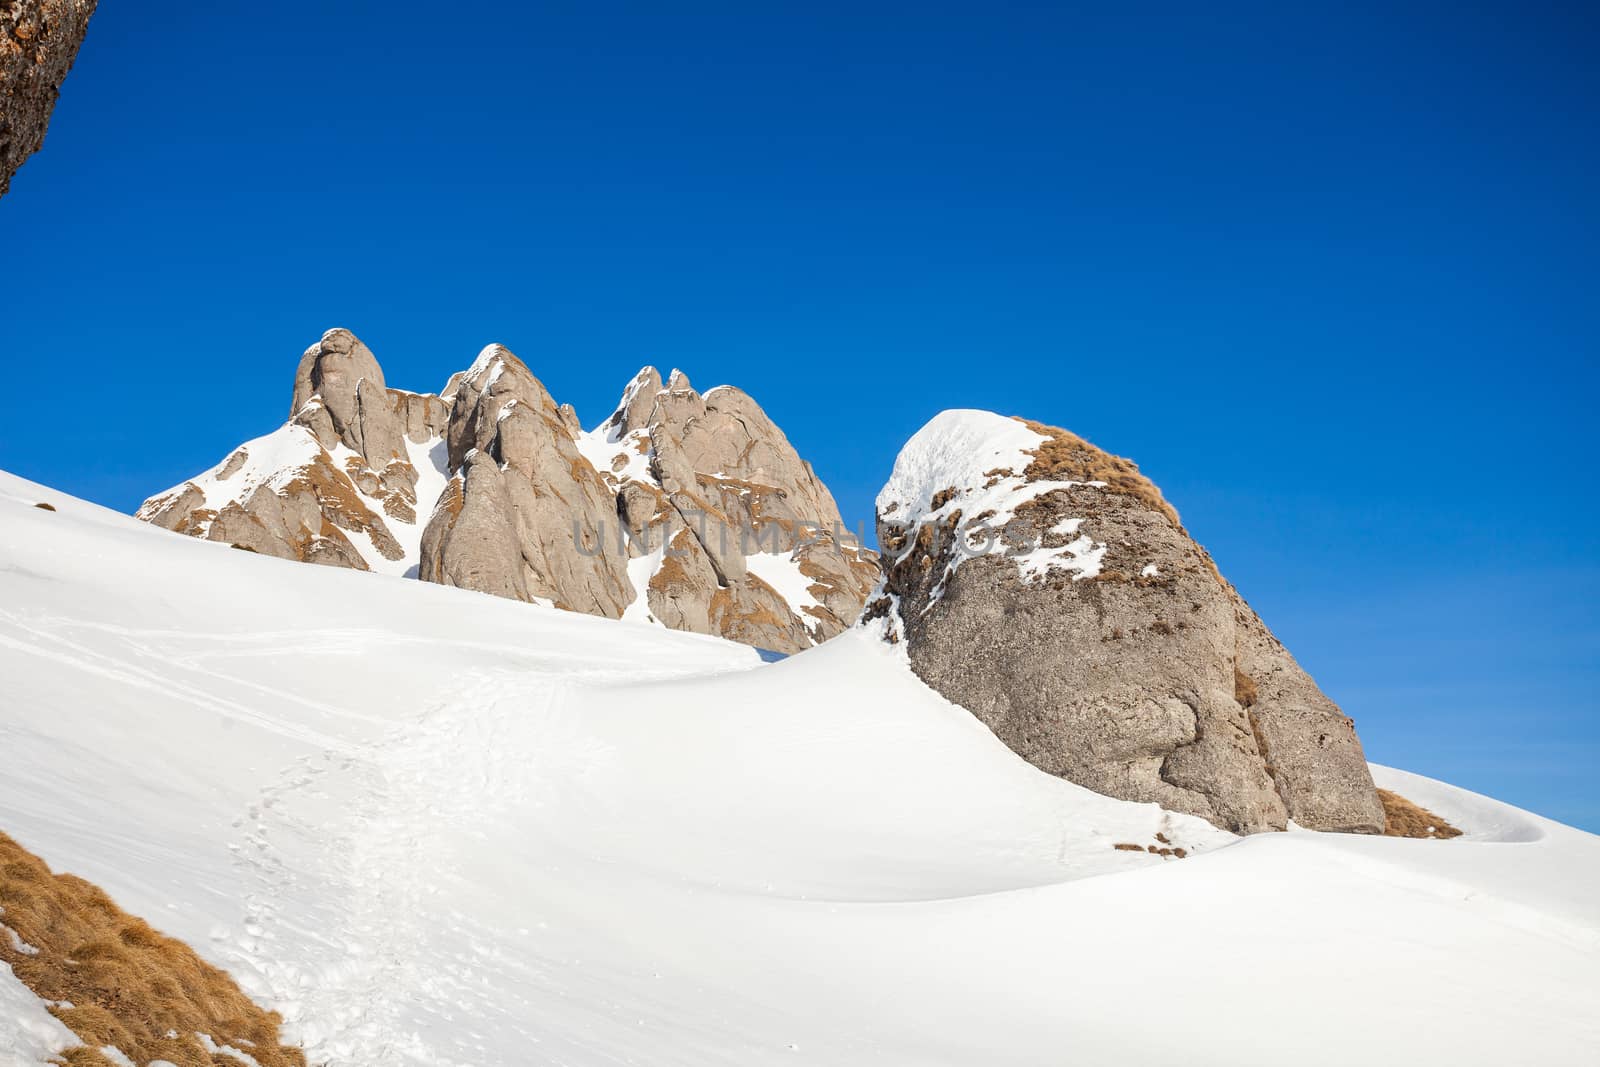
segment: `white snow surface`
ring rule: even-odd
[[[649,431],[641,429],[623,435],[620,428],[612,428],[608,423],[574,436],[578,450],[598,473],[614,477],[619,484],[631,480],[652,485],[659,485],[650,471],[650,462],[653,452]],[[623,458],[623,464],[617,465],[618,457]]]
[[[664,559],[667,546],[664,538],[660,543],[645,555],[631,559],[627,565],[628,578],[634,591],[634,597],[621,616],[626,621],[650,623],[655,621],[649,610],[648,597],[648,586]]]
[[[72,1032],[48,1011],[46,1003],[37,997],[17,976],[9,964],[0,960],[0,1067],[30,1067],[47,1063],[59,1052],[80,1043]]]
[[[276,487],[285,484],[314,461],[322,450],[314,435],[307,428],[286,422],[276,430],[242,444],[212,468],[169,490],[160,496],[176,495],[191,485],[201,491],[205,498],[204,507],[216,512],[230,502],[245,500],[258,487],[264,484]],[[229,464],[239,452],[244,452],[244,461],[236,471],[223,475]]]
[[[972,717],[926,689],[896,656],[859,630],[776,664],[718,639],[538,608],[431,584],[375,581],[357,572],[300,566],[173,534],[0,474],[0,829],[229,970],[317,1063],[699,1067],[1117,1064],[1565,1063],[1590,1061],[1600,1042],[1600,838],[1443,784],[1377,767],[1378,779],[1469,831],[1458,841],[1416,841],[1296,832],[1237,839],[1194,819],[1104,798],[1029,768]],[[9,972],[0,972],[0,1051],[34,1064],[62,1046],[60,1029]],[[1191,853],[1183,861],[1112,849],[1160,833]]]
[[[785,601],[793,615],[809,628],[815,618],[805,608],[822,608],[822,603],[810,590],[815,581],[801,572],[801,563],[793,551],[785,552],[755,552],[745,556],[746,569],[769,586]]]
[[[932,511],[933,496],[948,488],[971,490],[990,480],[990,471],[1001,470],[1019,475],[1028,464],[1029,454],[1047,439],[1017,420],[986,411],[970,409],[950,409],[937,414],[908,441],[899,454],[890,477],[875,500],[879,514],[920,516]]]
[[[660,487],[650,470],[653,446],[648,428],[641,427],[625,433],[621,418],[645,384],[649,367],[640,370],[625,389],[611,415],[596,427],[576,435],[576,442],[580,452],[599,473],[614,477],[619,484],[632,480]],[[657,393],[667,392],[663,386]],[[623,460],[621,465],[616,464],[619,457]]]

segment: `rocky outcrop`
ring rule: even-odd
[[[953,411],[938,416],[908,442],[878,500],[878,534],[885,561],[884,585],[866,610],[867,622],[904,649],[915,672],[943,695],[973,712],[1033,765],[1100,792],[1200,816],[1237,833],[1283,829],[1288,819],[1314,829],[1382,833],[1385,818],[1351,721],[1320,691],[1185,531],[1176,512],[1131,462],[1108,454],[1066,431],[983,412]]]
[[[11,178],[27,158],[42,146],[50,116],[87,30],[97,0],[0,0],[0,197],[8,191]]]
[[[878,575],[876,557],[845,530],[830,492],[751,397],[729,386],[699,394],[679,371],[664,382],[652,367],[640,371],[609,418],[586,434],[571,405],[558,405],[524,363],[502,346],[490,345],[437,396],[389,389],[374,355],[348,331],[334,329],[306,352],[298,368],[288,424],[241,447],[207,473],[147,501],[138,515],[161,526],[280,557],[392,573],[596,615],[631,618],[791,653],[826,639],[852,624]]]
[[[414,573],[417,542],[445,478],[437,442],[450,409],[438,398],[388,389],[373,354],[347,330],[331,330],[303,354],[297,374],[289,422],[275,432],[242,445],[211,470],[145,502],[137,517],[172,530],[282,558],[397,574]]]
[[[709,633],[779,651],[797,651],[835,635],[852,623],[877,576],[876,557],[845,529],[833,497],[753,399],[735,387],[721,386],[700,395],[682,373],[675,370],[664,384],[654,367],[644,367],[632,381],[610,417],[581,444],[617,494],[618,514],[646,593],[633,612],[673,627]]]
[[[550,395],[521,361],[502,346],[490,345],[446,393],[452,407],[447,429],[448,463],[453,474],[445,505],[435,509],[422,541],[421,576],[427,580],[614,618],[619,617],[634,597],[628,580],[626,547],[614,537],[616,502],[606,483],[579,451],[573,430]]]

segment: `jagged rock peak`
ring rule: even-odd
[[[615,441],[635,430],[646,428],[655,404],[655,397],[663,388],[662,379],[654,366],[644,366],[634,377],[624,391],[615,409],[596,432],[604,435],[608,441]]]
[[[211,470],[144,502],[136,516],[169,529],[288,559],[398,574],[415,573],[422,527],[444,483],[442,436],[449,408],[439,397],[387,389],[382,370],[370,350],[348,329],[332,329],[304,352],[297,367],[288,423],[272,433],[243,444]]]
[[[634,597],[627,573],[627,548],[616,541],[616,504],[609,487],[580,452],[572,426],[543,385],[518,358],[501,345],[489,345],[467,371],[452,381],[452,408],[447,434],[449,467],[453,478],[423,537],[419,572],[423,579],[615,618]]]
[[[1014,750],[1042,769],[1107,794],[1194,814],[1239,833],[1284,828],[1288,819],[1315,829],[1381,832],[1385,819],[1352,724],[1309,678],[1189,536],[1157,487],[1132,464],[1065,430],[979,411],[947,411],[935,417],[904,447],[876,504],[885,577],[863,618],[904,649],[915,672],[946,697],[972,711]]]
[[[380,472],[393,460],[405,458],[404,427],[395,400],[385,385],[383,373],[371,350],[349,331],[341,328],[328,331],[303,354],[297,370],[291,406],[291,422],[310,428],[324,448],[333,448],[340,444],[361,455],[369,468]]]
[[[834,499],[754,400],[738,390],[723,385],[700,395],[683,372],[674,368],[664,384],[656,368],[648,366],[635,375],[608,419],[579,439],[579,446],[617,496],[618,513],[636,560],[629,568],[645,587],[627,614],[786,652],[799,650],[837,634],[854,620],[876,577],[876,556],[844,529]]]
[[[291,417],[299,412],[314,396],[322,395],[341,400],[353,395],[357,384],[363,379],[371,381],[380,388],[386,387],[382,370],[371,350],[348,329],[337,327],[326,331],[318,341],[306,349],[297,368],[290,413]]]
[[[559,405],[525,363],[502,344],[490,344],[435,397],[388,388],[376,357],[350,330],[334,329],[305,351],[297,368],[289,424],[236,450],[210,471],[146,502],[139,516],[169,528],[287,558],[383,571],[598,615],[634,618],[785,651],[798,651],[851,625],[877,576],[876,557],[844,530],[832,496],[752,398],[726,385],[701,396],[679,370],[663,381],[655,367],[641,368],[606,421],[586,434],[571,405]]]

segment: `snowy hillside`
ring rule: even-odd
[[[900,1065],[1586,1062],[1600,1049],[1600,839],[1440,783],[1377,767],[1376,779],[1467,831],[1453,842],[1291,832],[1238,839],[1196,819],[1102,797],[1031,769],[974,719],[921,684],[894,652],[857,631],[773,665],[746,646],[641,624],[562,612],[437,585],[290,563],[161,530],[0,474],[0,830],[227,969],[253,998],[285,1016],[285,1036],[326,1065]],[[68,1039],[11,971],[0,964],[0,1064],[33,1063]],[[1115,848],[1163,841],[1186,858]]]

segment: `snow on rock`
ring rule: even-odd
[[[653,451],[648,430],[621,431],[607,424],[577,435],[576,440],[580,451],[599,474],[616,484],[631,480],[653,485],[658,484],[650,471],[650,461]]]
[[[333,329],[303,354],[296,378],[290,421],[271,433],[245,443],[208,471],[144,502],[136,517],[184,534],[229,543],[270,555],[395,575],[418,574],[423,531],[446,482],[448,405],[438,397],[387,388],[374,355],[347,330]],[[490,345],[478,360],[503,359],[504,350]]]
[[[312,433],[302,426],[287,423],[273,432],[245,442],[212,468],[148,500],[139,510],[138,517],[151,521],[189,488],[201,493],[198,512],[191,528],[201,537],[208,532],[216,513],[229,503],[245,501],[258,487],[279,488],[309,466],[323,451]]]
[[[1600,839],[1422,779],[1395,786],[1483,840],[1420,841],[1300,832],[1238,839],[1198,819],[1101,796],[1029,768],[974,719],[921,684],[898,651],[859,631],[769,666],[748,646],[520,604],[426,583],[380,582],[181,539],[10,476],[0,476],[0,678],[4,678],[0,827],[55,866],[81,874],[233,974],[318,1064],[355,1067],[381,1063],[762,1066],[805,1061],[839,1067],[1030,1066],[1046,1062],[1275,1064],[1572,1062],[1600,1042],[1600,901]],[[50,1056],[67,1038],[9,973],[0,973],[0,1047]]]
[[[906,445],[879,500],[878,535],[884,554],[883,594],[893,594],[901,625],[885,634],[905,641],[917,676],[979,717],[1030,764],[1124,800],[1155,801],[1241,833],[1283,830],[1289,818],[1312,829],[1381,833],[1385,816],[1351,720],[1321,691],[1224,578],[1153,482],[1130,460],[1107,452],[1065,429],[974,411],[949,411],[938,415]],[[881,617],[890,600],[879,596],[863,617]]]
[[[648,593],[650,582],[660,568],[667,547],[664,543],[660,543],[645,555],[630,560],[627,566],[629,581],[636,593],[621,617],[626,621],[650,623],[655,621],[649,612]]]
[[[813,591],[814,580],[802,572],[802,562],[793,551],[753,553],[745,556],[746,569],[773,589],[787,604],[792,614],[803,620],[823,606]]]
[[[407,439],[406,444],[411,464],[417,472],[415,521],[411,523],[397,522],[393,528],[394,534],[402,549],[403,554],[395,570],[407,577],[416,577],[421,553],[421,540],[427,524],[450,479],[447,443],[442,436],[418,442]]]
[[[964,561],[981,555],[1000,554],[1014,559],[1024,580],[1034,582],[1060,570],[1076,579],[1096,577],[1106,548],[1085,535],[1057,548],[1037,544],[1021,552],[998,536],[1023,504],[1049,493],[1078,485],[1097,486],[1103,483],[1028,479],[1023,475],[1035,452],[1048,438],[1020,421],[982,410],[952,409],[936,415],[908,441],[899,454],[890,477],[875,501],[880,522],[892,523],[906,531],[903,553],[915,551],[917,527],[948,521],[959,515],[964,532],[961,546],[948,563],[930,604],[938,602],[945,582]],[[1067,536],[1075,532],[1081,519],[1066,519],[1051,532]]]

